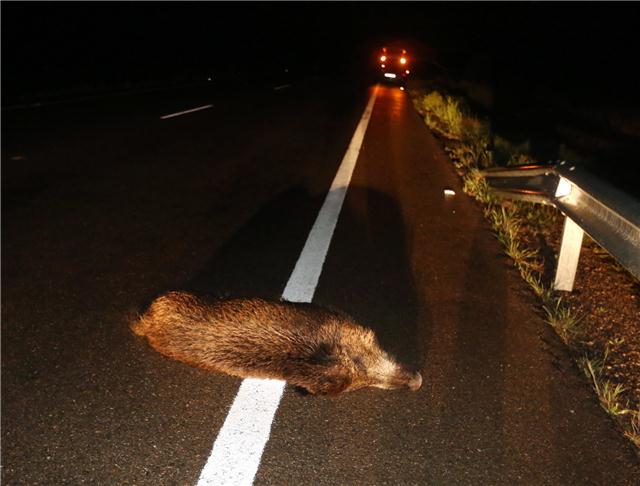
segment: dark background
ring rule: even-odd
[[[637,193],[634,180],[640,155],[640,99],[637,76],[639,4],[629,2],[299,2],[2,2],[2,107],[27,106],[97,94],[203,84],[240,89],[281,85],[312,77],[332,83],[373,82],[380,47],[394,43],[409,50],[413,79],[446,79],[448,90],[471,100],[473,111],[491,120],[493,132],[517,143],[529,143],[534,159],[541,161],[567,159],[609,171],[615,184]]]
[[[633,3],[587,3],[525,2],[519,3],[449,2],[253,3],[81,2],[2,2],[2,81],[5,106],[17,97],[65,89],[92,89],[148,82],[171,82],[213,76],[220,81],[233,75],[247,81],[285,69],[298,74],[331,69],[366,69],[373,60],[372,54],[382,43],[402,39],[420,58],[424,70],[434,61],[451,71],[467,77],[496,81],[508,75],[510,81],[553,84],[561,88],[572,88],[577,94],[626,95],[636,98],[636,84],[638,5]]]

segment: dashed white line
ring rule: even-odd
[[[289,84],[285,84],[283,85],[277,86],[272,89],[275,91],[276,91],[291,87],[291,85]]]
[[[199,477],[198,486],[226,485],[231,486],[252,485],[264,448],[269,437],[272,422],[281,399],[285,385],[283,380],[244,379],[225,421],[214,443],[212,452]],[[370,98],[324,202],[282,295],[283,300],[311,303],[347,190],[373,109],[377,93],[377,85]]]
[[[187,114],[207,109],[213,107],[213,104],[208,104],[210,105],[206,105],[187,110],[162,116],[161,115],[160,119],[167,119]]]

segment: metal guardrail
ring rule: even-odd
[[[554,205],[566,216],[554,286],[556,290],[572,291],[584,231],[607,251],[636,278],[640,279],[640,201],[621,191],[584,170],[580,170],[561,161],[554,165],[544,166],[536,165],[487,169],[481,172],[486,179],[493,194],[500,197]]]

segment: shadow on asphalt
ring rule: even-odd
[[[396,201],[380,192],[361,187],[350,187],[332,241],[314,299],[315,303],[346,312],[375,331],[383,348],[411,367],[419,369],[423,361],[419,345],[424,339],[418,339],[416,295],[404,237],[405,229]],[[260,297],[270,299],[279,299],[304,245],[308,234],[325,198],[325,194],[312,194],[304,187],[294,187],[282,193],[265,205],[238,231],[225,243],[207,265],[185,285],[185,290],[204,293],[220,298],[237,297]]]

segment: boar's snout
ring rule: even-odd
[[[407,387],[413,391],[418,390],[422,384],[422,375],[418,372],[412,372],[403,366],[392,362],[386,362],[383,370],[380,370],[374,374],[375,380],[370,386],[386,389],[397,389]]]
[[[420,373],[416,372],[413,377],[408,383],[407,386],[413,391],[417,391],[422,385],[422,377]]]

